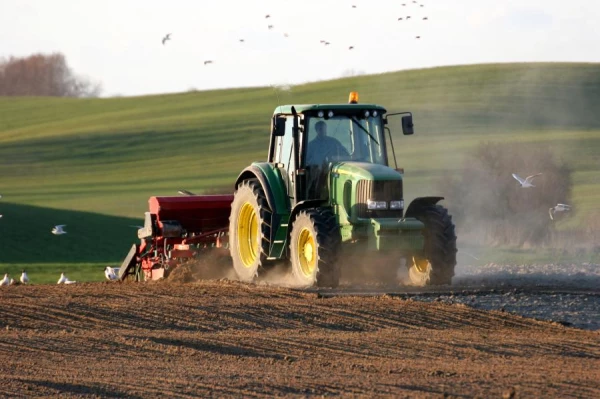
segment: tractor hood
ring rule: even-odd
[[[341,178],[345,177],[351,180],[402,180],[402,175],[397,171],[389,167],[384,165],[362,162],[340,162],[333,166],[332,171],[334,176],[339,175]]]

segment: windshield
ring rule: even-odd
[[[384,139],[382,122],[380,116],[375,117],[371,116],[366,118],[355,115],[337,115],[331,118],[309,117],[307,121],[308,131],[308,142],[305,160],[307,165],[319,165],[324,162],[341,161],[353,161],[366,162],[387,165],[384,150]]]

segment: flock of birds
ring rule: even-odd
[[[528,176],[524,179],[517,175],[518,174],[513,173],[512,175],[514,179],[516,179],[520,184],[522,188],[531,188],[536,186],[532,182],[534,178],[543,174],[539,173],[532,175]],[[566,204],[559,203],[555,206],[549,208],[549,215],[551,220],[554,220],[554,216],[556,212],[566,212],[571,210],[571,206]]]
[[[26,285],[30,283],[29,277],[25,270],[22,270],[22,273],[18,281],[10,277],[8,273],[5,274],[3,279],[0,282],[0,286],[19,285]],[[110,266],[106,266],[105,271],[105,276],[107,280],[111,281],[115,281],[119,280],[118,274],[119,272],[119,268],[114,268]],[[77,281],[70,280],[63,271],[58,279],[57,284],[64,284],[68,285],[77,283]]]
[[[396,18],[398,22],[407,21],[413,19],[411,15],[404,15]],[[168,33],[162,38],[161,42],[164,47],[165,43],[173,39],[171,37],[172,33]],[[402,3],[401,5],[404,7],[410,6],[411,4],[420,7],[424,7],[424,4],[419,4],[417,1],[413,0],[412,3]],[[332,44],[329,40],[321,39],[320,44],[324,46],[328,46]],[[271,23],[267,23],[267,29],[272,30],[276,27]],[[205,66],[215,62],[212,60],[205,60],[204,63]],[[264,18],[268,20],[272,18],[271,14],[266,14]],[[347,50],[352,50],[356,47],[353,45],[349,45]],[[420,17],[423,21],[427,21],[430,19],[426,16],[424,17]],[[245,38],[239,38],[239,43],[245,43]],[[283,36],[287,38],[291,35],[284,31]],[[421,39],[421,35],[416,35],[414,39]],[[351,7],[356,10],[357,6],[354,3]]]
[[[0,286],[19,285],[26,285],[30,283],[29,277],[25,270],[23,270],[19,280],[15,280],[6,273],[0,282]],[[119,280],[119,272],[120,268],[110,267],[112,266],[106,266],[104,270],[105,278],[109,281],[115,281]],[[61,224],[53,227],[51,233],[55,235],[62,235],[67,233],[64,229],[67,224]],[[57,284],[75,284],[77,281],[70,280],[63,271],[58,279]],[[187,190],[178,190],[179,195],[195,195],[195,194]],[[142,228],[143,226],[132,225],[129,227]],[[1,194],[0,198],[2,198]]]

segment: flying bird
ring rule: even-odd
[[[118,280],[118,276],[116,270],[119,270],[106,265],[105,272],[105,277],[110,281],[114,281]]]
[[[268,25],[268,29],[270,30],[275,26],[272,25]]]
[[[205,62],[204,60],[204,65],[211,64],[214,62],[211,60],[206,60]]]
[[[0,281],[0,286],[10,285],[10,280],[8,274],[5,274],[3,279],[1,280]]]
[[[553,207],[549,208],[549,215],[551,220],[554,220],[554,217],[553,217],[556,212],[563,212],[572,210],[570,205],[558,203],[555,207]]]
[[[68,279],[68,277],[64,274],[66,273],[61,273],[61,275],[57,283],[58,284],[72,284],[76,283],[76,281],[72,281]]]
[[[164,45],[166,41],[171,40],[170,35],[172,34],[170,33],[166,35],[162,40],[162,44]]]
[[[58,235],[67,234],[67,232],[63,230],[63,226],[64,227],[67,225],[56,225],[52,230],[52,234]]]
[[[353,46],[349,46],[349,50],[351,50],[355,48]]]
[[[520,183],[522,188],[535,187],[532,183],[533,178],[542,174],[543,173],[538,173],[527,177],[524,180],[516,174],[513,173],[512,176]]]
[[[266,15],[265,16],[266,19],[270,18],[270,15],[268,14]]]
[[[406,18],[407,20],[411,18],[411,16],[407,16]]]
[[[289,37],[289,34],[288,33],[284,33],[284,37],[287,37],[285,38]]]
[[[178,190],[178,193],[182,195],[186,195],[191,196],[195,195],[195,194],[187,190],[185,190],[181,189],[183,190]]]
[[[420,36],[416,36],[416,39],[420,39],[421,37]]]
[[[356,5],[352,5],[352,8],[357,8]]]
[[[423,20],[428,20],[428,17],[424,17]]]
[[[403,20],[403,18],[401,17],[399,17],[398,20],[399,21]]]
[[[239,41],[243,43],[245,40],[243,39],[239,39]]]
[[[23,270],[21,275],[20,277],[20,281],[22,284],[26,284],[29,283],[29,278],[25,270]]]

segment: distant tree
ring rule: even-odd
[[[76,75],[69,67],[63,54],[55,53],[49,55],[37,54],[22,58],[12,57],[8,59],[0,59],[0,96],[46,96],[69,97],[98,97],[101,93],[101,85],[81,76]]]

